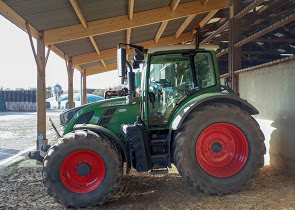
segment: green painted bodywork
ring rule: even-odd
[[[83,115],[94,110],[94,114],[88,124],[92,124],[97,125],[102,117],[111,117],[110,123],[105,127],[119,137],[121,133],[120,128],[122,124],[135,123],[136,118],[139,114],[139,103],[134,102],[134,103],[130,105],[126,104],[126,98],[124,97],[119,97],[117,98],[103,100],[86,105],[77,112],[66,126],[64,133],[64,135],[72,131],[74,126],[79,118]],[[108,110],[116,107],[116,111],[111,115],[104,116],[104,113]],[[125,104],[115,105],[119,103],[125,103]]]
[[[147,79],[142,79],[142,85],[141,102],[134,102],[130,105],[126,103],[126,98],[127,97],[121,97],[104,100],[89,104],[83,107],[77,112],[66,126],[66,128],[63,134],[65,135],[73,130],[73,128],[80,116],[89,112],[93,111],[95,112],[93,116],[88,124],[98,125],[100,120],[103,116],[106,111],[111,108],[117,108],[114,114],[106,117],[112,117],[110,123],[105,127],[112,132],[122,140],[125,141],[121,134],[121,124],[133,124],[136,120],[137,116],[139,116],[139,107],[141,106],[142,109],[141,118],[145,125],[148,130],[168,130],[172,129],[172,124],[175,119],[183,109],[186,109],[188,105],[203,98],[210,97],[216,95],[225,94],[221,92],[221,86],[219,78],[220,78],[215,52],[211,51],[199,50],[201,52],[210,52],[212,56],[215,72],[216,82],[215,86],[213,86],[197,91],[192,95],[187,98],[172,111],[174,112],[170,114],[170,119],[167,125],[158,126],[150,126],[148,122],[148,84]],[[143,78],[149,78],[149,70],[150,59],[152,55],[156,55],[164,52],[157,52],[152,54],[148,54],[146,64],[147,68],[144,69],[142,75]],[[116,103],[125,103],[125,104],[116,105]],[[189,51],[188,50],[176,51],[179,52]],[[105,105],[109,104],[109,106]]]

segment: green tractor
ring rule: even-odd
[[[225,86],[220,84],[220,77],[215,52],[198,48],[192,45],[176,45],[151,48],[147,50],[140,46],[128,44],[118,44],[118,70],[123,82],[128,80],[128,96],[107,99],[68,110],[60,115],[61,124],[64,128],[64,132],[58,142],[49,148],[43,162],[43,182],[49,194],[53,196],[56,201],[66,206],[81,207],[102,204],[119,187],[124,167],[127,175],[132,167],[138,172],[150,172],[154,174],[162,174],[167,173],[173,163],[189,186],[209,194],[219,195],[235,193],[255,179],[264,163],[265,148],[263,135],[258,124],[251,115],[259,114],[257,110],[246,101],[240,98],[228,86],[228,78]],[[126,49],[121,47],[125,45],[135,49],[136,55],[131,63],[126,60]],[[143,62],[141,83],[137,80],[134,71]],[[142,86],[136,87],[136,83]]]

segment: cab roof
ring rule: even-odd
[[[149,48],[147,53],[149,54],[162,51],[172,51],[179,50],[194,49],[196,48],[195,44],[179,44],[177,45],[158,46]],[[216,50],[220,47],[218,45],[206,44],[200,44],[200,49],[211,50]]]

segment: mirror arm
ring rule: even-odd
[[[130,72],[132,72],[132,68],[129,62],[126,60],[126,63],[128,67]]]

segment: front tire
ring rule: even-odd
[[[44,159],[43,176],[43,182],[49,194],[54,197],[55,201],[60,203],[67,207],[82,207],[91,206],[97,204],[102,204],[106,198],[110,197],[119,184],[122,174],[122,162],[116,146],[105,137],[97,134],[91,131],[77,130],[77,131],[67,134],[59,140],[60,141],[50,148],[47,155]]]
[[[248,185],[258,176],[260,168],[263,167],[265,150],[264,140],[264,136],[260,129],[258,124],[247,112],[232,104],[227,104],[216,103],[199,107],[188,115],[184,122],[176,133],[174,143],[174,162],[180,174],[189,185],[206,193],[220,195],[234,193],[238,191],[243,187]]]

